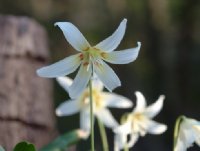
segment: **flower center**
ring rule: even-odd
[[[83,61],[83,65],[86,66],[91,65],[95,65],[102,64],[102,59],[106,57],[107,53],[104,52],[94,47],[88,47],[87,49],[83,50],[79,57],[81,57],[79,58]]]
[[[132,115],[133,121],[137,121],[135,120],[139,121],[142,121],[146,119],[146,118],[143,114],[139,113],[135,113],[137,114]]]
[[[146,133],[148,126],[149,120],[146,116],[141,113],[134,113],[131,118],[132,118],[132,131],[136,133],[138,133],[142,136],[144,136]]]
[[[93,103],[94,110],[96,110],[100,109],[104,107],[103,98],[102,100],[101,94],[99,90],[93,89],[92,93]],[[89,107],[90,103],[90,97],[89,90],[85,90],[85,91],[82,95],[80,99],[81,99],[80,102],[81,102],[80,104],[82,108],[87,107]]]

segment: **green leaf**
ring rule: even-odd
[[[0,147],[0,151],[5,151],[3,147],[1,145]]]
[[[69,146],[77,143],[81,138],[81,137],[78,130],[74,130],[70,132],[69,132],[58,137],[53,141],[46,146],[39,150],[42,151],[62,151],[66,150]]]
[[[12,151],[36,151],[36,150],[34,145],[24,141],[19,143],[14,147],[14,150]]]

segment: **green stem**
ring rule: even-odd
[[[97,118],[99,128],[102,142],[103,146],[103,150],[105,151],[109,151],[109,148],[107,138],[106,131],[104,126],[101,121]]]
[[[92,88],[92,82],[90,79],[89,83],[89,87],[90,101],[90,120],[91,134],[91,151],[94,151],[94,120],[93,115],[94,117],[93,113],[94,115],[93,110],[93,103]]]

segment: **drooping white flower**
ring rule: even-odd
[[[196,143],[199,147],[200,145],[200,122],[194,119],[188,118],[184,116],[182,116],[180,120],[181,120],[178,126],[178,131],[175,142],[174,151],[186,151],[187,149],[187,148],[191,147],[193,143]]]
[[[116,31],[112,35],[101,42],[95,46],[91,46],[85,38],[81,33],[72,23],[68,22],[58,22],[54,24],[59,26],[63,33],[66,39],[79,53],[66,58],[46,67],[40,68],[42,69],[37,70],[37,74],[42,77],[46,77],[50,78],[64,76],[69,74],[73,72],[80,66],[79,70],[72,85],[70,86],[69,90],[69,94],[71,98],[75,98],[75,97],[80,95],[87,85],[90,78],[92,74],[92,72],[96,73],[98,77],[103,83],[108,90],[111,91],[115,88],[121,85],[121,83],[118,77],[115,73],[104,61],[115,64],[125,64],[129,63],[133,61],[137,58],[139,50],[141,46],[141,42],[138,42],[138,46],[135,48],[126,49],[121,51],[113,51],[120,43],[124,35],[126,27],[127,20],[125,18],[120,24]]]
[[[116,151],[121,149],[125,147],[127,144],[127,147],[131,147],[135,144],[139,137],[140,136],[145,136],[147,132],[148,133],[153,134],[160,134],[166,131],[167,127],[166,125],[162,124],[159,123],[152,120],[160,111],[163,107],[164,95],[161,95],[156,102],[151,105],[147,107],[146,106],[146,102],[144,97],[141,92],[136,91],[138,92],[135,93],[137,98],[137,102],[136,106],[131,113],[127,114],[126,120],[124,121],[122,125],[114,129],[114,131],[116,134],[115,139],[115,143],[117,147]],[[130,135],[130,139],[127,143],[127,136]]]
[[[133,106],[132,101],[122,96],[113,93],[107,92],[103,92],[103,85],[101,81],[96,78],[92,80],[92,84],[93,90],[92,89],[93,101],[93,108],[94,116],[95,116],[107,127],[111,128],[115,128],[118,124],[116,120],[114,118],[111,113],[107,108],[107,107],[120,108],[129,108]],[[80,96],[75,99],[66,101],[60,105],[58,107],[56,110],[56,114],[59,116],[67,116],[80,112],[80,129],[84,130],[84,131],[88,132],[88,136],[90,132],[90,105],[89,90],[87,87]],[[70,78],[66,77],[59,77],[57,78],[56,78],[59,84],[68,92],[70,87],[70,86],[73,82]]]

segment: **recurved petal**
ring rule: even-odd
[[[59,105],[56,109],[56,115],[59,116],[68,116],[76,113],[80,111],[80,109],[79,102],[76,100],[70,100],[66,101]]]
[[[154,121],[149,121],[148,129],[148,133],[153,134],[160,134],[164,133],[167,129],[167,126],[164,124],[159,123]]]
[[[83,65],[85,64],[82,64],[78,72],[78,73],[75,78],[72,85],[69,88],[69,94],[71,98],[75,98],[79,97],[82,92],[83,92],[87,85],[91,76],[92,71],[90,66],[88,69],[88,66]]]
[[[114,128],[119,125],[118,124],[117,122],[112,115],[109,110],[104,108],[105,109],[100,109],[102,110],[98,111],[95,113],[98,119],[107,127],[112,128]]]
[[[90,45],[83,35],[82,34],[78,29],[78,28],[73,25],[72,23],[68,22],[56,22],[55,25],[59,26],[63,33],[66,39],[74,48],[75,49],[78,51],[82,51],[88,49],[89,46],[90,48]]]
[[[96,48],[106,52],[110,52],[117,48],[117,47],[120,43],[125,33],[126,26],[127,20],[128,19],[123,19],[123,20],[120,24],[116,31],[110,36],[95,46]]]
[[[133,106],[133,105],[132,101],[127,98],[120,95],[114,93],[102,92],[101,95],[104,99],[106,106],[116,108],[129,108]]]
[[[94,71],[97,75],[99,79],[103,82],[104,86],[110,91],[111,91],[117,87],[122,85],[121,84],[121,83],[118,77],[112,69],[112,68],[109,67],[106,63],[102,61],[102,62],[98,64],[94,64]]]
[[[141,46],[141,44],[142,43],[138,42],[138,46],[136,48],[132,48],[124,50],[118,51],[114,51],[110,53],[108,53],[102,58],[106,61],[114,64],[126,64],[134,61],[138,56],[139,51]]]
[[[73,80],[71,78],[67,77],[57,77],[56,79],[60,86],[64,89],[66,89],[64,90],[68,92],[69,90],[69,88],[72,84]]]
[[[163,102],[165,98],[165,96],[163,95],[161,95],[156,102],[151,105],[147,107],[144,113],[145,115],[151,118],[155,117],[160,111],[161,110],[163,106]]]
[[[80,61],[79,55],[81,54],[75,54],[77,55],[73,55],[68,57],[53,64],[45,67],[43,67],[37,70],[37,74],[41,77],[45,77],[50,78],[58,77],[67,75],[75,71],[79,66],[81,62]]]
[[[77,133],[79,137],[79,138],[86,139],[89,137],[90,132],[82,130],[83,129],[79,129],[78,128]]]
[[[132,111],[135,112],[143,112],[146,106],[146,102],[145,98],[141,92],[137,91],[135,92],[136,98],[136,106],[134,110]]]

